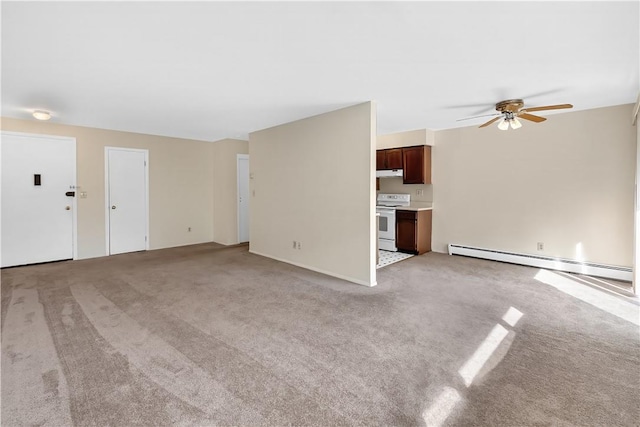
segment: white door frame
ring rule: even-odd
[[[71,190],[75,192],[72,203],[72,252],[73,260],[78,260],[78,244],[77,221],[77,200],[79,196],[78,189],[81,187],[77,185],[77,149],[76,138],[72,137],[51,135],[28,133],[8,131],[0,131],[0,137],[6,135],[27,137],[34,138],[50,139],[71,141],[74,147],[73,154],[74,165],[73,172],[73,182]]]
[[[632,290],[635,295],[640,295],[640,287],[638,283],[640,280],[640,119],[639,115],[640,105],[640,92],[635,105],[633,108],[632,117],[632,123],[636,128],[636,159],[635,182],[634,219],[634,240],[633,263],[633,271]]]
[[[145,232],[147,237],[145,241],[145,250],[149,250],[150,246],[149,221],[149,153],[147,149],[139,149],[109,146],[105,146],[104,154],[105,162],[105,244],[106,256],[110,256],[110,214],[109,191],[109,150],[113,150],[137,152],[143,153],[145,157],[145,213],[146,221]]]
[[[237,237],[237,241],[239,244],[241,240],[240,231],[240,185],[239,166],[240,160],[245,160],[243,159],[249,160],[249,154],[237,154],[236,163],[236,203]]]

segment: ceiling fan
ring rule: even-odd
[[[512,129],[517,129],[523,126],[518,119],[524,119],[538,123],[546,120],[546,118],[532,114],[529,112],[560,109],[573,108],[572,104],[563,104],[526,108],[521,108],[525,105],[522,99],[512,99],[499,102],[495,106],[497,113],[489,115],[478,116],[460,119],[458,121],[471,119],[480,117],[497,116],[478,127],[481,128],[488,126],[501,119],[497,127],[501,130],[506,130],[511,126]]]

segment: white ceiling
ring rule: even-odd
[[[479,124],[486,120],[455,121],[463,117],[493,113],[493,104],[503,99],[524,97],[526,106],[571,103],[579,110],[635,102],[639,89],[639,2],[509,2],[256,2],[108,2],[2,2],[2,116],[28,118],[33,108],[52,111],[53,122],[213,141],[228,137],[246,138],[249,132],[370,100],[378,101],[378,134],[423,128],[438,129]]]

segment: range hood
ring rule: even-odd
[[[403,175],[403,169],[394,169],[392,170],[377,170],[376,173],[376,178],[400,177],[404,176]]]

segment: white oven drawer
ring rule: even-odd
[[[397,251],[397,248],[395,244],[395,241],[383,239],[379,239],[378,242],[378,246],[380,250],[393,251]]]
[[[396,228],[395,219],[395,212],[391,214],[387,213],[381,213],[378,224],[378,235],[379,239],[384,239],[391,240],[395,241],[395,226]]]

